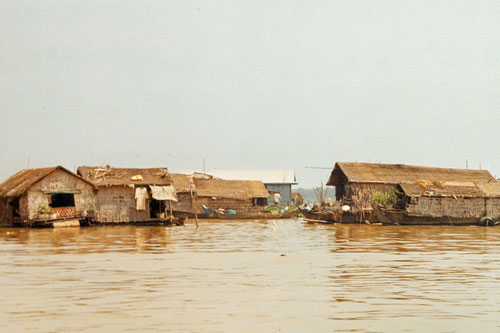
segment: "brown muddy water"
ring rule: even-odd
[[[0,304],[0,331],[58,332],[63,331],[172,331],[319,332],[342,331],[383,332],[423,331],[430,332],[492,332],[500,329],[500,228],[428,226],[308,225],[299,220],[228,222],[202,221],[198,230],[193,223],[182,227],[114,227],[31,230],[27,229],[0,229],[0,285],[2,297]]]

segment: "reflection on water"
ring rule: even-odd
[[[120,227],[41,229],[0,229],[0,284],[3,296],[0,305],[0,331],[138,331],[154,330],[177,331],[342,331],[499,331],[500,317],[496,314],[500,306],[500,228],[431,226],[308,225],[292,219],[267,223],[260,221],[201,222],[198,230],[192,223],[182,227]]]

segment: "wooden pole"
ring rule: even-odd
[[[194,197],[192,189],[191,188],[190,193],[192,202],[192,206],[193,212],[195,216],[196,226],[198,229],[198,220],[197,213],[195,207],[194,201]]]

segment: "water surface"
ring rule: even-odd
[[[242,331],[251,332],[348,331],[381,332],[392,331],[463,332],[500,330],[500,228],[431,226],[308,225],[299,220],[273,221],[202,221],[198,229],[191,223],[183,227],[115,227],[48,229],[0,229],[0,285],[2,297],[0,304],[0,331],[63,331]]]

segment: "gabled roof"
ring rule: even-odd
[[[496,181],[494,177],[486,170],[474,170],[456,169],[406,165],[402,164],[381,164],[365,163],[337,162],[328,181],[327,185],[335,186],[343,173],[349,182],[397,184],[403,182],[429,181],[427,182],[440,181],[473,182],[489,182]]]
[[[196,192],[199,197],[233,198],[234,199],[244,200],[252,198],[268,198],[269,194],[262,182],[258,181],[223,180],[214,178],[212,179],[206,179],[194,178],[194,182],[196,186]]]
[[[84,182],[89,184],[94,187],[96,187],[92,183],[86,180],[65,168],[61,166],[57,166],[53,167],[45,168],[29,169],[25,169],[18,172],[9,178],[4,182],[0,186],[0,197],[16,197],[22,195],[30,188],[41,180],[57,170],[61,170],[79,179]]]
[[[89,181],[98,186],[131,185],[129,184],[140,185],[171,185],[172,181],[167,168],[115,168],[107,166],[105,167],[100,167],[80,166],[77,170],[78,174]],[[131,180],[135,176],[140,176],[138,180]]]
[[[207,170],[205,173],[213,176],[217,178],[228,180],[253,180],[260,181],[265,184],[297,184],[294,170]]]

